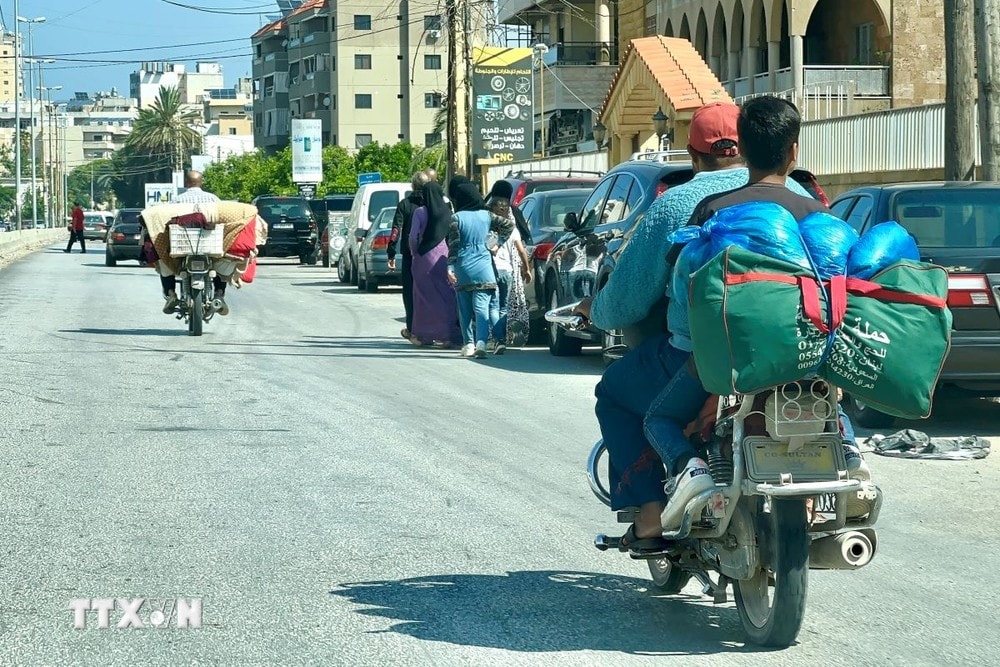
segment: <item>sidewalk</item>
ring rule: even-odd
[[[38,229],[4,232],[0,232],[0,270],[20,258],[54,244],[68,239],[68,232],[63,227],[54,229]]]

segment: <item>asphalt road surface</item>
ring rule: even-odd
[[[3,269],[0,280],[0,664],[143,664],[512,665],[988,665],[1000,663],[997,635],[1000,541],[997,530],[1000,453],[978,462],[920,462],[868,457],[888,500],[880,522],[880,555],[862,571],[811,574],[807,617],[797,645],[779,652],[747,647],[733,603],[715,607],[692,583],[680,597],[661,598],[650,591],[645,565],[591,547],[594,533],[622,530],[586,488],[584,460],[598,433],[591,392],[602,367],[596,355],[556,360],[543,349],[518,350],[481,362],[412,347],[399,337],[401,304],[397,289],[369,295],[341,285],[325,269],[265,261],[254,284],[229,296],[233,314],[209,323],[202,338],[187,337],[184,324],[162,314],[157,277],[129,262],[107,269],[97,243],[87,256],[48,249]],[[115,609],[105,630],[90,611],[85,629],[75,629],[71,600],[146,598],[136,617],[148,624],[177,597],[202,600],[202,628],[155,627],[115,629],[124,614]],[[1000,435],[1000,406],[982,400],[939,403],[937,417],[917,426],[938,434]]]

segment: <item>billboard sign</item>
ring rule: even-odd
[[[177,195],[177,187],[172,183],[145,183],[145,206],[150,207],[162,204],[172,203]]]
[[[483,142],[489,139],[491,148],[487,156],[503,163],[531,159],[534,153],[533,110],[534,95],[533,90],[532,61],[533,52],[531,48],[474,47],[472,84],[473,92],[472,149],[473,153],[481,153]]]
[[[320,183],[323,179],[322,136],[322,119],[296,119],[291,120],[292,164],[292,182],[297,183]]]
[[[382,182],[381,172],[371,172],[369,173],[364,173],[358,174],[357,180],[359,186],[369,184],[376,184]]]

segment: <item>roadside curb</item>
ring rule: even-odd
[[[21,258],[50,246],[62,239],[68,239],[68,232],[64,229],[44,229],[40,230],[25,230],[0,233],[0,270]]]

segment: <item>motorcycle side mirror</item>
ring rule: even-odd
[[[367,235],[368,230],[359,228],[355,232],[356,240],[361,243]]]
[[[579,228],[579,219],[577,213],[573,212],[566,213],[564,220],[564,227],[567,231],[575,233]]]

